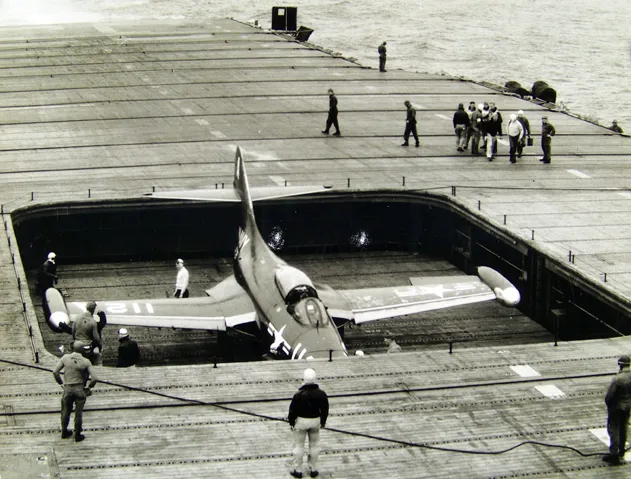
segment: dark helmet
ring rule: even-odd
[[[621,366],[627,366],[631,365],[631,360],[630,356],[626,355],[621,355],[618,360],[618,364]]]

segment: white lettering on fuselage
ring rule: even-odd
[[[235,258],[238,257],[239,253],[250,241],[250,239],[246,232],[243,229],[239,228],[239,236],[237,248],[235,250],[235,255],[234,253]]]
[[[154,309],[151,303],[135,303],[113,302],[100,303],[99,308],[107,313],[116,314],[124,314],[128,313],[141,314],[154,314]],[[84,311],[86,303],[74,302],[73,304]]]
[[[268,331],[270,335],[274,338],[272,345],[270,347],[270,351],[275,354],[279,354],[283,351],[288,356],[292,348],[282,335],[287,325],[283,325],[281,329],[278,331],[272,323],[268,323]]]

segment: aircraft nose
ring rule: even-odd
[[[341,358],[347,356],[346,349],[335,329],[330,327],[324,328],[314,329],[304,333],[300,336],[292,347],[291,359]]]

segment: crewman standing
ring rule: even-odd
[[[517,148],[517,158],[521,158],[523,151],[523,149],[526,145],[526,141],[531,139],[531,133],[529,121],[522,110],[519,110],[517,116],[518,121],[521,123],[524,130],[524,136],[519,144]],[[528,141],[529,145],[533,145],[531,141]]]
[[[189,282],[189,275],[188,270],[184,266],[184,262],[182,258],[178,258],[176,262],[176,267],[177,271],[176,282],[174,297],[179,298],[188,298],[189,296],[188,286]]]
[[[457,151],[463,152],[466,147],[468,130],[470,123],[470,117],[464,109],[464,105],[460,103],[453,117],[453,122],[454,130],[457,140]]]
[[[608,413],[607,430],[610,440],[609,454],[602,457],[603,461],[616,465],[620,464],[624,462],[625,451],[631,407],[631,358],[627,355],[623,355],[618,358],[619,371],[610,384],[605,399]]]
[[[308,464],[310,471],[310,477],[314,478],[319,475],[318,466],[320,429],[325,427],[328,416],[329,408],[328,395],[315,383],[316,375],[314,370],[310,368],[304,371],[303,376],[304,381],[302,385],[293,397],[289,409],[288,420],[292,430],[294,442],[293,454],[294,452],[293,469],[289,472],[293,477],[302,478],[303,474],[302,470],[305,439],[308,434],[309,440]]]
[[[42,264],[38,273],[38,291],[42,294],[48,289],[54,287],[58,282],[56,259],[56,255],[54,252],[50,252],[47,257],[44,263]]]
[[[385,41],[378,47],[379,61],[379,71],[382,72],[386,72],[385,66],[386,66],[387,51],[386,47],[386,43]]]
[[[518,119],[517,114],[511,114],[510,117],[507,128],[509,139],[509,148],[510,163],[516,163],[516,157],[519,146],[523,140],[525,133],[524,128],[522,124]]]
[[[394,338],[394,336],[390,331],[386,331],[384,338],[384,342],[388,348],[387,353],[389,354],[402,352],[402,350],[401,346],[397,344]]]
[[[556,133],[554,126],[548,122],[547,116],[542,117],[541,145],[543,153],[543,157],[539,160],[548,165],[551,161],[551,139]]]
[[[57,383],[63,387],[63,395],[61,401],[61,435],[63,439],[71,437],[73,432],[68,429],[71,414],[74,405],[75,412],[74,425],[74,441],[79,442],[86,438],[82,433],[83,411],[87,396],[91,395],[91,390],[96,384],[98,379],[94,372],[91,362],[80,353],[87,349],[75,341],[72,346],[73,352],[65,355],[58,361],[53,371],[53,375]],[[64,369],[64,378],[63,382],[60,373]],[[90,381],[87,387],[86,383]]]

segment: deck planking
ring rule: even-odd
[[[230,184],[234,143],[245,148],[252,184],[269,186],[279,176],[295,184],[319,181],[359,191],[366,189],[432,190],[449,198],[492,222],[528,239],[534,229],[536,246],[559,261],[571,250],[576,251],[576,274],[597,279],[608,270],[607,288],[622,299],[631,297],[628,176],[629,140],[601,127],[468,81],[414,72],[390,71],[385,75],[314,47],[225,19],[190,25],[175,22],[14,27],[0,29],[0,152],[4,221],[12,210],[33,204],[62,201],[97,200],[135,197],[152,189]],[[537,344],[524,344],[524,337],[493,346],[444,348],[402,341],[408,353],[382,356],[381,326],[352,330],[369,356],[313,364],[332,403],[329,431],[323,431],[322,478],[539,477],[626,478],[626,468],[605,467],[598,456],[582,457],[571,451],[528,445],[495,457],[435,451],[382,439],[482,451],[503,449],[528,439],[574,446],[591,455],[607,449],[591,430],[603,430],[606,418],[602,398],[617,356],[631,350],[627,339],[559,343],[557,347],[543,334]],[[94,477],[276,477],[287,473],[290,456],[288,427],[282,421],[305,364],[289,362],[241,363],[144,367],[126,370],[99,368],[103,381],[89,401],[85,420],[87,441],[77,445],[58,439],[58,390],[48,370],[57,359],[45,351],[46,338],[28,333],[38,320],[29,296],[25,315],[18,284],[26,284],[27,275],[9,243],[14,238],[10,224],[0,231],[0,285],[1,403],[5,412],[0,432],[2,467],[18,457],[63,478]],[[528,148],[520,163],[510,166],[504,143],[495,162],[456,153],[450,118],[457,103],[494,101],[505,116],[517,109],[525,110],[537,141],[539,118],[546,114],[557,128],[551,166],[538,164],[539,147]],[[113,267],[91,283],[89,269],[67,270],[68,290],[101,295],[113,290],[130,296],[142,292],[155,295],[170,281],[150,281],[140,267],[123,283]],[[483,306],[454,319],[439,312],[424,323],[438,338],[450,329],[479,335],[512,323]],[[417,106],[422,148],[400,149],[406,98]],[[343,138],[324,137],[318,132],[325,121],[329,86],[338,93]],[[418,273],[404,257],[398,272],[378,275],[367,260],[354,263],[386,282]],[[230,402],[230,410],[129,390],[124,385],[207,403]],[[403,319],[387,324],[403,336],[419,329],[418,322]],[[134,330],[145,344],[164,346],[175,339]],[[341,265],[329,264],[327,283],[347,284]],[[531,365],[541,377],[520,379],[509,366]],[[534,387],[554,383],[565,396],[550,400]],[[225,265],[193,285],[199,289],[229,272]],[[165,265],[142,265],[154,276],[173,274]],[[310,275],[317,271],[304,257],[298,262]],[[106,330],[108,346],[115,347],[114,332]],[[201,334],[180,337],[180,347]],[[38,365],[33,364],[33,348],[40,354]]]

